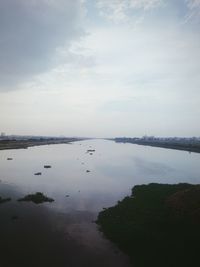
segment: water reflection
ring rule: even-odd
[[[122,254],[108,241],[106,241],[98,231],[95,223],[93,222],[96,216],[93,212],[73,210],[67,213],[59,212],[55,209],[50,208],[50,204],[45,204],[37,205],[33,203],[24,203],[16,201],[18,196],[11,186],[1,184],[1,189],[7,189],[3,193],[12,197],[12,202],[6,203],[0,205],[0,233],[1,239],[0,246],[1,266],[5,267],[22,266],[61,266],[69,266],[73,267],[84,266],[129,266],[127,257]]]
[[[67,145],[55,145],[30,148],[26,150],[14,150],[0,151],[0,197],[11,197],[12,201],[0,205],[0,251],[2,266],[74,266],[129,266],[127,258],[122,254],[108,241],[103,238],[94,221],[99,211],[104,207],[111,206],[124,196],[130,193],[130,189],[136,184],[153,182],[172,183],[183,182],[200,183],[199,166],[200,155],[197,154],[159,148],[146,147],[130,144],[117,144],[110,141],[95,140]],[[55,199],[55,202],[38,205],[31,203],[19,203],[17,199],[38,191],[42,192],[49,197]],[[93,155],[86,153],[88,149],[96,149]],[[43,165],[52,165],[51,169],[45,169]],[[42,172],[41,176],[34,176],[35,172]],[[13,157],[13,161],[7,161],[8,157]]]

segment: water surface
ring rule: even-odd
[[[199,168],[200,154],[154,147],[141,146],[133,144],[122,144],[104,140],[90,140],[75,143],[34,147],[26,149],[0,151],[0,197],[11,197],[12,201],[0,205],[0,234],[1,238],[0,253],[4,267],[9,266],[74,266],[118,266],[129,267],[129,260],[117,248],[102,236],[94,222],[99,211],[104,207],[109,207],[128,194],[134,185],[153,182],[168,183],[177,183],[181,182],[200,183],[200,173]],[[26,194],[38,192],[42,192],[48,196],[56,200],[52,203],[46,203],[40,204],[16,202]],[[43,169],[45,164],[52,165],[51,169]],[[96,149],[92,156],[87,149]],[[42,172],[42,176],[34,176],[35,172]],[[8,162],[8,156],[14,159]]]

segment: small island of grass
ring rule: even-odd
[[[42,193],[40,192],[36,192],[38,193],[26,195],[24,198],[18,199],[18,201],[31,201],[35,203],[35,204],[39,204],[45,202],[53,202],[54,200],[55,199],[49,198]]]
[[[165,184],[154,184],[135,186],[132,190],[132,196],[126,197],[115,206],[110,208],[105,209],[99,213],[97,221],[106,237],[118,245],[120,249],[130,256],[131,262],[134,267],[179,267],[200,266],[199,250],[200,238],[200,185],[180,184],[173,185]]]

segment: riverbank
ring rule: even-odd
[[[74,138],[50,138],[48,139],[36,139],[18,140],[0,140],[0,150],[15,149],[26,149],[29,147],[45,145],[58,144],[68,144],[72,142],[83,140],[84,139]]]
[[[147,140],[135,138],[115,138],[114,141],[118,143],[129,143],[146,146],[158,147],[171,149],[180,150],[191,152],[200,153],[200,142],[194,141],[187,141],[187,142],[183,140],[176,141],[172,139],[170,140],[163,140],[165,141],[159,140]]]
[[[151,184],[147,185],[135,186],[132,190],[132,196],[126,197],[115,206],[110,208],[105,209],[99,213],[97,221],[106,237],[118,245],[121,250],[128,254],[134,267],[158,266],[167,267],[179,267],[199,266],[200,262],[198,254],[199,249],[200,233],[199,225],[200,221],[200,185],[180,184],[173,185],[163,184]]]

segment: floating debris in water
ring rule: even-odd
[[[31,201],[35,203],[35,204],[39,204],[45,202],[52,202],[55,200],[51,198],[49,198],[42,193],[41,192],[37,192],[34,194],[30,194],[25,196],[24,198],[18,199],[18,201]]]
[[[44,168],[51,168],[51,165],[44,165]]]
[[[91,172],[89,171],[91,170],[86,170],[87,173]]]
[[[95,152],[95,149],[89,149],[88,148],[87,153],[94,152]]]
[[[11,201],[11,198],[4,198],[0,197],[0,204],[2,204],[6,202]]]
[[[69,195],[66,195],[66,197],[69,197]]]
[[[13,160],[13,158],[7,158],[7,160]]]
[[[40,172],[36,172],[38,173],[34,173],[34,175],[42,175],[42,173]]]

